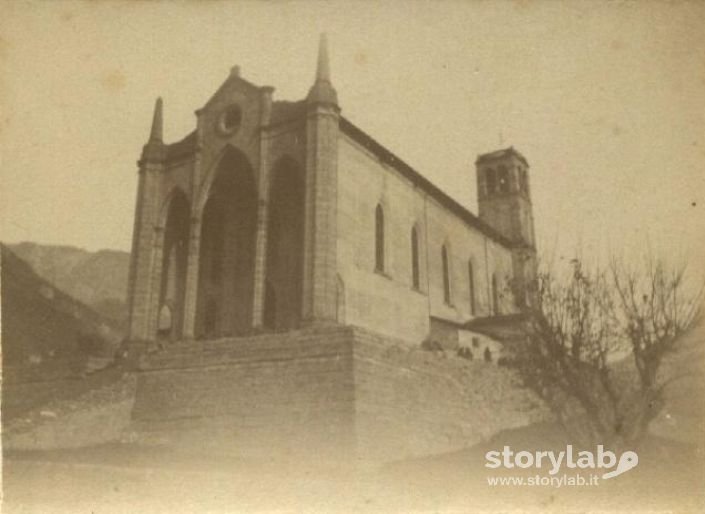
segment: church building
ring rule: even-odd
[[[275,100],[273,87],[255,85],[243,78],[237,66],[207,102],[196,111],[196,128],[181,140],[168,145],[162,138],[163,104],[157,99],[151,132],[140,159],[129,282],[129,337],[132,341],[221,339],[265,332],[284,332],[314,325],[351,325],[416,345],[429,338],[456,339],[472,321],[518,313],[531,299],[528,286],[535,276],[536,256],[528,161],[512,147],[480,155],[475,161],[479,215],[472,213],[343,115],[329,66],[325,36],[321,36],[315,79],[306,97],[298,101]],[[458,187],[465,187],[472,176],[470,170],[458,179]]]

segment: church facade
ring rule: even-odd
[[[162,101],[157,100],[150,137],[139,160],[139,176],[129,280],[129,337],[132,341],[214,339],[270,331],[286,331],[311,325],[346,324],[418,344],[440,327],[461,327],[474,319],[516,313],[530,300],[528,285],[535,275],[535,244],[527,159],[511,147],[478,156],[476,165],[479,217],[472,213],[342,115],[330,73],[325,38],[321,39],[315,80],[306,98],[296,102],[274,101],[272,87],[255,85],[242,78],[237,67],[197,114],[196,129],[177,143],[165,144],[162,135]]]

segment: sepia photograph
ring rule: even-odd
[[[314,0],[6,0],[0,4],[0,412],[2,514],[239,513],[705,513],[705,0],[373,0],[355,2]]]

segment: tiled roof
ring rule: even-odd
[[[270,125],[281,123],[298,119],[303,119],[306,111],[306,100],[296,102],[282,101],[274,101],[272,105],[272,111],[270,121]]]
[[[520,159],[528,167],[528,162],[522,154],[512,147],[511,146],[505,149],[501,149],[493,152],[482,154],[477,157],[476,164],[501,158],[506,157],[513,155]]]
[[[463,325],[464,329],[491,337],[499,340],[520,339],[525,338],[524,325],[528,318],[526,313],[514,313],[509,314],[474,318]]]
[[[174,160],[191,155],[196,147],[196,131],[194,130],[184,138],[178,142],[166,145],[166,160]]]
[[[340,127],[343,132],[374,154],[384,163],[394,168],[446,208],[470,226],[476,229],[491,239],[507,247],[515,246],[512,242],[485,223],[418,172],[347,119],[341,116],[340,121]]]

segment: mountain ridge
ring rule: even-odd
[[[35,273],[69,295],[84,303],[99,313],[117,323],[121,328],[125,327],[127,316],[126,298],[127,294],[127,277],[129,269],[130,253],[119,250],[107,249],[91,251],[68,245],[46,245],[33,242],[22,242],[6,245],[18,257],[29,264]]]

